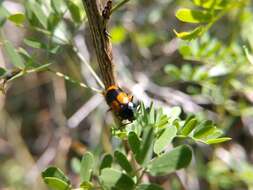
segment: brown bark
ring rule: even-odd
[[[93,42],[95,49],[100,70],[103,82],[104,82],[105,88],[107,88],[112,85],[116,85],[115,73],[114,68],[112,52],[112,46],[108,36],[106,33],[106,24],[107,20],[102,16],[102,7],[100,1],[101,0],[82,0],[85,9],[88,20]]]

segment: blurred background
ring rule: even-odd
[[[178,21],[174,14],[179,7],[196,8],[191,0],[130,0],[126,5],[113,14],[109,26],[118,81],[121,87],[133,95],[136,101],[142,101],[147,105],[153,101],[156,107],[162,107],[165,111],[174,106],[179,106],[183,109],[182,118],[195,113],[200,119],[211,119],[223,129],[226,136],[232,137],[232,141],[213,146],[208,146],[201,144],[194,145],[194,159],[190,167],[178,174],[187,190],[240,190],[253,189],[253,58],[250,53],[253,49],[253,2],[249,0],[238,0],[238,4],[214,24],[212,28],[198,39],[188,42],[177,39],[173,29],[180,31],[190,30],[193,26]],[[110,129],[113,124],[113,119],[103,98],[100,94],[67,81],[52,72],[33,72],[7,83],[5,93],[0,93],[0,189],[46,189],[40,177],[40,172],[50,165],[55,165],[66,172],[74,184],[79,184],[78,173],[79,159],[88,148],[100,159],[102,153],[111,151],[118,144],[110,136]],[[18,49],[29,63],[41,65],[51,63],[51,69],[65,74],[92,87],[100,89],[85,63],[89,63],[99,76],[100,75],[84,11],[81,0],[74,0],[65,4],[55,0],[0,0],[0,66],[9,72],[16,69],[12,62],[13,56],[3,45],[6,41]],[[182,189],[172,175],[169,179],[160,181],[165,189]],[[6,18],[11,14],[23,13],[26,17],[19,23]],[[79,54],[72,47],[77,47]]]

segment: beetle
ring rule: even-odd
[[[129,120],[131,123],[134,119],[134,109],[133,96],[129,95],[126,93],[119,87],[115,85],[110,85],[106,90],[104,94],[105,98],[106,101],[112,111],[116,114],[122,119],[125,120]]]

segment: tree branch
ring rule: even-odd
[[[93,42],[95,49],[99,66],[103,82],[104,82],[105,86],[105,88],[107,88],[112,85],[115,85],[116,83],[114,68],[111,43],[106,32],[106,19],[104,19],[101,13],[102,13],[102,8],[99,0],[82,0],[86,13],[88,20]]]

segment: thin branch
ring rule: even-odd
[[[59,77],[63,78],[68,81],[79,86],[83,88],[88,88],[98,93],[102,93],[102,91],[93,87],[91,87],[82,82],[80,82],[76,80],[69,76],[57,71],[55,71],[47,67],[46,66],[50,64],[45,64],[46,65],[41,67],[27,70],[21,70],[18,72],[13,76],[9,79],[3,82],[5,86],[8,82],[10,82],[21,77],[26,76],[24,75],[29,74],[37,72],[48,71],[54,74]],[[4,78],[1,79],[5,80]]]
[[[73,45],[72,47],[74,52],[76,53],[78,57],[85,65],[91,73],[97,82],[100,86],[100,87],[104,89],[105,87],[103,83],[99,77],[91,66],[88,62],[76,47]]]
[[[112,52],[112,46],[110,41],[108,37],[108,35],[106,35],[106,29],[105,18],[103,18],[102,13],[102,8],[100,2],[97,0],[82,0],[88,20],[92,38],[100,70],[103,82],[104,83],[106,88],[107,88],[112,85],[115,85],[116,83],[114,68]]]
[[[63,78],[67,81],[72,82],[70,83],[76,84],[81,87],[84,88],[88,88],[98,93],[102,93],[102,91],[93,87],[91,87],[82,82],[80,82],[76,80],[69,76],[57,71],[51,70],[53,69],[49,69],[46,71],[48,71],[55,74],[57,76]]]
[[[117,4],[112,8],[111,13],[111,14],[119,9],[128,2],[131,0],[123,0]]]

